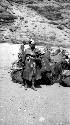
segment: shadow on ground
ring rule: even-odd
[[[24,84],[22,76],[22,70],[16,70],[11,72],[11,76],[13,83],[17,83],[22,85],[20,86],[24,86]],[[41,85],[51,85],[50,81],[47,77],[47,79],[43,78],[39,80],[36,80],[35,83],[35,87],[37,88],[41,88]],[[30,89],[31,85],[31,81],[27,81],[28,86]]]

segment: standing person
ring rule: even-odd
[[[31,68],[31,65],[30,62],[31,64],[30,59],[29,57],[34,57],[34,61],[35,61],[37,68],[36,66],[35,72],[36,70],[40,65],[41,64],[39,59],[38,58],[39,54],[39,50],[36,49],[35,46],[36,45],[34,40],[30,39],[32,40],[29,40],[29,48],[25,49],[25,51],[23,51],[22,58],[22,62],[24,63],[23,70],[23,79],[25,79],[25,82],[27,80],[31,81],[32,77],[33,74],[34,76],[32,69],[34,68]],[[35,89],[34,84],[32,84],[32,89],[36,90]],[[25,89],[27,89],[27,83],[25,83]],[[36,57],[37,57],[37,58],[36,59]]]
[[[23,60],[22,58],[23,62],[24,62],[26,58],[26,57],[30,55],[31,56],[37,57],[36,60],[38,58],[41,53],[40,50],[35,47],[36,45],[35,41],[32,39],[30,39],[29,42],[29,48],[25,49],[24,53],[22,54],[23,56]]]
[[[43,56],[42,55],[42,60],[41,61],[42,65],[41,72],[44,79],[46,78],[48,79],[45,79],[50,81],[48,82],[52,84],[52,72],[50,64],[51,59],[50,56],[50,52],[48,48],[46,46],[45,51],[45,52]]]
[[[25,62],[26,57],[27,55],[31,55],[32,56],[36,54],[34,53],[35,47],[35,41],[31,39],[29,41],[29,48],[25,49],[24,47],[24,43],[21,45],[19,55],[18,56],[19,60],[18,63],[19,61],[19,66],[23,66]]]

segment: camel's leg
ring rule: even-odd
[[[27,89],[27,81],[25,79],[25,84],[24,85],[26,91]]]
[[[27,90],[27,82],[24,78],[23,81],[25,90]]]
[[[37,90],[34,85],[35,81],[34,76],[32,79],[32,87],[31,88],[36,91],[37,91]]]

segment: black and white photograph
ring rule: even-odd
[[[0,0],[0,125],[70,125],[70,0]]]

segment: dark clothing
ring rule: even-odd
[[[41,70],[42,72],[45,71],[50,72],[51,70],[50,63],[48,57],[47,59],[45,53],[42,57],[41,64],[42,62],[42,66]]]
[[[33,56],[34,55],[34,51],[33,53],[32,50],[29,48],[27,48],[24,52],[24,45],[21,45],[20,51],[18,57],[19,59],[18,64],[19,62],[19,66],[23,66],[25,64],[26,56],[30,55]]]
[[[41,54],[41,50],[40,52],[36,47],[34,50],[30,50],[32,49],[30,48],[25,49],[25,52],[24,49],[24,45],[21,45],[21,51],[20,52],[21,56],[21,60],[22,64],[26,65],[26,61],[25,61],[27,56],[33,56],[35,60],[36,64],[36,68],[42,71],[43,73],[45,71],[50,72],[51,70],[49,61],[50,59],[50,54],[47,50],[44,55]]]
[[[29,58],[31,57],[27,57],[25,61],[25,64],[23,70],[24,70],[23,73],[23,78],[29,80],[30,82],[34,73],[34,70],[37,70],[35,69],[34,68],[34,63],[32,59]]]

